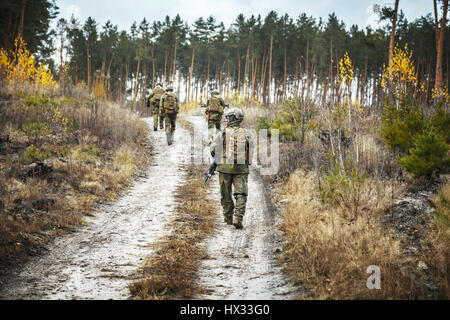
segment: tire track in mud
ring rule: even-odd
[[[180,125],[175,133],[175,144],[168,148],[164,131],[150,132],[150,139],[154,146],[154,156],[145,178],[139,181],[117,202],[101,206],[94,217],[85,219],[90,224],[76,232],[60,238],[47,247],[47,252],[40,256],[34,257],[19,269],[13,271],[3,279],[0,289],[0,299],[42,300],[75,299],[123,300],[130,297],[128,286],[129,281],[128,277],[133,274],[147,255],[151,252],[147,244],[157,241],[162,235],[170,231],[164,226],[171,220],[176,204],[172,193],[184,178],[183,164],[190,154],[188,149],[190,134]],[[153,125],[151,117],[144,119],[150,129]]]
[[[215,235],[206,242],[208,258],[202,261],[199,273],[199,284],[206,293],[198,295],[195,299],[208,300],[272,300],[293,299],[295,289],[288,284],[288,280],[283,277],[280,266],[276,262],[277,242],[276,219],[270,200],[270,194],[263,182],[257,167],[252,167],[249,179],[249,194],[246,213],[244,220],[244,230],[237,230],[233,227],[226,225],[223,221],[221,210],[217,213],[217,218]],[[210,190],[209,199],[217,202],[220,209],[220,196],[218,182],[218,174],[209,182]],[[204,117],[185,117],[197,128],[205,128]]]

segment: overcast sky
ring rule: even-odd
[[[113,24],[118,25],[120,30],[129,30],[133,21],[141,22],[144,17],[149,21],[162,20],[167,16],[174,17],[178,12],[182,19],[190,24],[200,17],[214,16],[218,22],[223,22],[227,28],[233,23],[239,13],[243,13],[247,17],[260,14],[264,18],[272,9],[280,14],[288,13],[294,20],[300,13],[305,13],[309,16],[327,18],[328,14],[335,12],[338,18],[344,21],[348,27],[354,24],[364,28],[368,25],[376,26],[377,17],[373,12],[373,4],[393,6],[394,0],[265,0],[155,0],[56,0],[60,13],[60,17],[69,18],[72,14],[84,22],[87,17],[92,16],[101,26],[109,19]],[[433,11],[433,0],[400,0],[400,8],[410,21]]]

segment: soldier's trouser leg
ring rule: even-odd
[[[245,215],[247,202],[248,192],[248,174],[241,174],[237,175],[233,175],[233,179],[234,195],[236,201],[235,208],[235,212],[234,217],[235,223],[237,222],[242,223],[243,219]]]
[[[171,145],[173,142],[173,137],[176,127],[176,121],[177,115],[175,114],[171,115],[166,115],[165,118],[165,128],[167,139],[168,144]]]
[[[227,218],[232,217],[234,214],[234,203],[232,197],[232,190],[233,176],[230,174],[219,173],[219,181],[221,197],[221,204],[223,208],[223,213],[226,219]]]
[[[218,132],[220,132],[221,128],[221,120],[219,119],[211,119],[209,120],[208,121],[208,141],[211,141]]]
[[[160,118],[159,103],[157,105],[156,103],[152,105],[153,111],[154,125],[154,129],[157,130],[158,126],[158,119]]]
[[[220,173],[219,178],[221,197],[221,203],[223,208],[223,212],[226,218],[234,214],[234,220],[241,223],[245,214],[247,201],[248,191],[248,174],[228,174]],[[234,204],[232,197],[233,193],[236,200],[236,204]],[[234,186],[234,193],[231,191]]]

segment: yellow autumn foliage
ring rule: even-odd
[[[38,65],[33,56],[27,48],[25,41],[19,36],[15,41],[15,48],[9,52],[3,49],[0,50],[0,71],[12,86],[19,86],[21,87],[25,84],[33,85],[37,88],[52,89],[56,88],[57,84],[50,70],[44,65],[40,63]]]
[[[351,60],[348,54],[348,52],[346,52],[344,56],[340,61],[339,66],[340,75],[339,80],[340,83],[343,82],[349,86],[350,86],[353,80],[354,76],[354,68]]]
[[[393,94],[397,97],[403,96],[414,90],[418,84],[417,76],[412,55],[412,51],[408,49],[407,43],[403,49],[399,48],[398,44],[394,49],[393,57],[391,58],[389,66],[384,65],[381,85],[385,88],[389,87],[393,90]]]

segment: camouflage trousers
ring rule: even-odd
[[[173,143],[174,133],[176,129],[176,123],[177,115],[176,113],[174,114],[165,114],[164,118],[165,124],[165,128],[167,139],[168,144],[170,145]]]
[[[234,215],[234,222],[242,222],[245,214],[247,202],[248,190],[248,174],[230,174],[220,173],[219,178],[221,198],[221,203],[223,208],[223,212],[225,217],[230,217]],[[233,202],[232,195],[234,195],[236,202]]]
[[[220,133],[221,127],[222,114],[213,113],[208,116],[208,139],[210,142],[219,131]]]
[[[154,120],[154,128],[155,130],[158,129],[158,121],[159,123],[160,129],[163,129],[164,125],[164,117],[161,116],[160,111],[159,101],[156,101],[152,103],[153,116]]]

